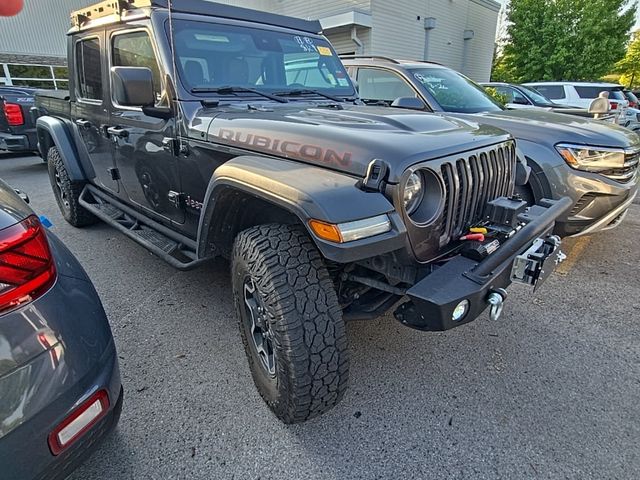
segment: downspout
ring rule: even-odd
[[[351,40],[356,44],[357,48],[356,54],[361,55],[365,54],[364,53],[364,45],[362,41],[358,38],[357,33],[357,28],[354,24],[351,29]]]

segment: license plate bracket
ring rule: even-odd
[[[511,275],[511,281],[526,284],[534,287],[534,291],[538,289],[548,278],[556,267],[567,257],[560,249],[561,239],[556,236],[549,236],[546,238],[537,238],[530,247],[521,254],[516,257],[513,264]]]

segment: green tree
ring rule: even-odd
[[[630,0],[511,0],[508,9],[507,42],[505,46],[501,76],[509,76],[518,82],[542,80],[596,80],[612,70],[616,63],[624,56],[630,30],[635,21],[636,4]]]
[[[633,35],[632,40],[629,44],[625,57],[616,64],[616,72],[622,75],[621,81],[630,88],[637,87],[640,83],[640,32],[635,32]]]

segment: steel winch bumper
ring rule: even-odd
[[[560,238],[551,235],[556,219],[565,214],[572,205],[571,199],[565,197],[555,201],[545,199],[517,218],[526,224],[502,244],[498,250],[480,262],[459,255],[451,259],[418,282],[406,292],[409,301],[399,306],[394,313],[395,317],[406,326],[425,331],[444,331],[475,320],[488,306],[492,308],[492,317],[497,318],[502,310],[502,305],[506,297],[506,288],[513,282],[524,283],[535,288],[542,284],[564,257],[560,249]]]

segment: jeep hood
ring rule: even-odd
[[[636,133],[622,127],[605,122],[577,116],[532,109],[480,113],[471,115],[467,114],[451,114],[458,118],[468,118],[472,117],[478,122],[494,126],[505,130],[510,133],[516,138],[550,146],[554,146],[559,143],[573,143],[606,147],[618,147],[627,148],[639,144],[640,140]]]
[[[510,139],[506,133],[490,126],[480,125],[473,119],[452,118],[447,116],[412,112],[407,110],[383,107],[347,106],[341,109],[292,102],[263,109],[230,106],[225,108],[203,109],[196,112],[191,123],[190,134],[195,138],[217,144],[240,148],[246,151],[277,156],[317,165],[361,177],[365,175],[369,163],[374,159],[384,159],[390,166],[389,182],[396,183],[406,168],[415,163],[476,149]]]

